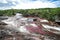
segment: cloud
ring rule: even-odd
[[[19,9],[28,9],[35,8],[33,9],[38,8],[46,8],[47,7],[52,8],[56,7],[56,5],[52,3],[48,2],[46,3],[45,1],[44,3],[40,1],[34,1],[36,2],[25,3],[21,3],[15,6],[15,7],[13,5],[14,10],[16,8],[17,9],[21,8]]]
[[[54,8],[60,6],[60,0],[49,0],[51,1],[47,0],[0,0],[0,9],[12,9],[10,8],[17,9],[31,9],[34,8],[32,9],[39,8]]]
[[[60,7],[60,0],[58,1],[52,2],[55,4],[56,4],[57,7]]]

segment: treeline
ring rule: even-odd
[[[57,15],[58,16],[60,17],[60,8],[41,8],[39,9],[25,9],[27,10],[20,9],[16,9],[4,10],[0,10],[0,16],[7,16],[5,15],[9,16],[14,15],[17,13],[22,13],[24,15],[29,14],[27,15],[37,16],[42,18],[46,18],[46,19],[54,21]]]

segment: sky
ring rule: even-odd
[[[0,10],[4,9],[2,10],[7,9],[30,9],[43,8],[53,8],[60,7],[60,0],[0,0]]]

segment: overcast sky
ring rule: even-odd
[[[11,8],[16,9],[29,9],[42,8],[53,8],[60,7],[60,0],[0,0],[0,9],[13,9]]]

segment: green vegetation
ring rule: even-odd
[[[39,17],[48,19],[49,20],[54,21],[56,16],[59,16],[60,18],[60,8],[42,8],[38,9],[28,9],[24,10],[20,9],[21,10],[17,9],[19,10],[15,9],[5,10],[0,10],[0,16],[7,16],[5,15],[9,16],[13,15],[18,12],[18,13],[22,13],[24,15],[28,14],[31,15],[35,15]]]

